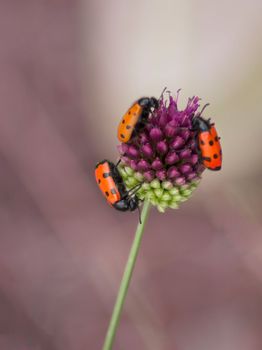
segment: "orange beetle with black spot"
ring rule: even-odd
[[[158,100],[154,97],[149,98],[144,96],[134,103],[124,115],[121,120],[118,127],[118,131],[117,135],[120,142],[127,143],[134,135],[137,132],[143,128],[146,122],[148,117],[152,111],[153,108],[158,108]]]
[[[136,186],[128,192],[125,187],[121,176],[118,170],[116,165],[111,162],[107,160],[103,160],[96,165],[95,172],[95,177],[98,185],[104,196],[106,197],[107,201],[111,206],[120,211],[133,211],[138,208],[139,201],[138,197],[134,195],[135,191],[139,189],[141,185]]]
[[[197,139],[198,147],[202,163],[207,168],[211,170],[217,171],[221,169],[222,165],[222,151],[220,142],[220,138],[217,133],[214,123],[210,123],[210,119],[206,120],[200,116],[207,105],[209,104],[205,105],[200,113],[194,116],[192,122],[193,128],[197,133]]]

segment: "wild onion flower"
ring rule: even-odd
[[[147,199],[158,208],[159,212],[164,212],[168,208],[178,208],[179,204],[189,198],[199,182],[204,168],[201,163],[198,155],[195,134],[192,130],[192,119],[199,107],[199,98],[196,96],[188,99],[187,107],[183,110],[178,109],[178,93],[175,99],[170,94],[168,101],[162,96],[159,101],[159,108],[154,110],[141,132],[133,137],[128,143],[122,143],[119,147],[121,158],[121,162],[119,166],[119,170],[127,188],[130,189],[141,182],[141,187],[137,192],[138,198],[142,200]]]
[[[178,110],[178,93],[175,99],[170,95],[167,101],[162,94],[159,103],[159,107],[152,112],[143,128],[136,134],[132,136],[131,140],[118,146],[120,153],[120,161],[118,168],[125,185],[128,190],[133,188],[132,194],[139,188],[136,194],[140,200],[144,202],[140,221],[138,225],[126,265],[107,332],[102,350],[112,350],[113,343],[133,271],[143,235],[151,204],[157,207],[160,212],[164,212],[168,208],[178,208],[179,204],[189,198],[200,181],[201,175],[205,168],[201,163],[197,148],[196,135],[192,128],[192,120],[198,109],[200,99],[196,96],[189,98],[186,108],[182,110]]]

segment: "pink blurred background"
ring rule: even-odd
[[[104,158],[116,160],[116,128],[120,117],[134,100],[143,95],[159,95],[165,85],[174,92],[182,87],[181,107],[188,97],[196,94],[211,103],[208,112],[215,121],[222,138],[224,166],[220,173],[205,172],[201,183],[193,198],[177,211],[169,211],[165,216],[152,209],[114,349],[173,350],[262,350],[262,197],[261,134],[262,42],[261,1],[168,1],[138,1],[2,0],[0,4],[1,71],[0,88],[0,160],[1,164],[0,201],[0,350],[97,350],[101,348],[137,221],[137,214],[115,212],[107,205],[96,187],[93,174],[94,163]]]

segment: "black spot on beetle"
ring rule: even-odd
[[[106,191],[105,193],[108,198],[109,194],[109,193]]]
[[[99,178],[98,181],[99,185],[101,182],[101,180]]]
[[[122,134],[120,134],[120,137],[124,139],[126,137]]]
[[[205,142],[202,140],[200,141],[201,145],[205,145]]]
[[[217,159],[218,157],[217,153],[216,155],[215,153],[213,156],[214,159]]]
[[[125,124],[125,119],[123,119],[122,122],[122,124]]]
[[[214,144],[213,140],[210,140],[209,143],[210,146],[213,146]]]
[[[130,125],[126,125],[126,128],[127,130],[132,128],[131,127]]]

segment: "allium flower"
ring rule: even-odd
[[[135,103],[127,113],[130,117],[125,114],[120,123],[119,140],[130,140],[130,142],[119,144],[120,160],[117,165],[121,177],[113,164],[98,179],[98,183],[102,183],[103,178],[108,179],[107,185],[116,182],[121,200],[128,204],[134,194],[144,203],[139,218],[139,222],[128,258],[103,346],[103,350],[112,350],[113,343],[132,274],[144,232],[145,224],[149,214],[151,204],[157,207],[160,212],[164,212],[168,208],[177,209],[180,203],[187,200],[199,183],[201,175],[205,168],[199,155],[197,143],[210,147],[216,145],[216,152],[211,154],[213,160],[217,160],[220,153],[220,161],[211,163],[211,158],[205,156],[206,166],[212,170],[219,170],[221,166],[221,148],[215,128],[210,123],[209,142],[201,139],[204,133],[201,129],[209,128],[209,124],[204,118],[200,118],[200,114],[196,113],[199,107],[199,98],[195,96],[189,99],[185,110],[179,110],[177,104],[179,90],[175,99],[170,94],[169,99],[165,99],[162,93],[158,107],[149,114],[151,105],[156,106],[158,105],[154,98],[148,99],[142,99]],[[114,187],[108,187],[108,191],[104,192],[107,197],[111,194],[116,196],[117,192]],[[142,111],[142,115],[137,112],[147,100],[151,103]],[[200,132],[191,130],[199,123]],[[202,154],[206,154],[204,150],[211,150],[200,146]],[[122,180],[126,188],[128,192],[124,191]],[[127,137],[123,135],[129,130]],[[134,203],[138,203],[136,197]],[[136,125],[139,114],[140,118]],[[131,121],[131,126],[127,121]],[[131,129],[135,125],[135,130]],[[204,126],[200,127],[201,122]]]
[[[195,138],[195,134],[192,130],[192,119],[199,107],[199,98],[195,96],[189,99],[186,108],[180,111],[177,104],[178,96],[174,99],[170,94],[168,101],[162,96],[159,102],[159,108],[153,111],[144,128],[137,134],[126,144],[122,143],[119,147],[121,158],[121,162],[119,166],[119,170],[127,188],[130,189],[141,182],[141,187],[137,193],[138,198],[142,200],[146,198],[162,212],[167,208],[177,208],[181,202],[185,201],[191,196],[192,192],[197,186],[204,168],[201,163],[197,151],[197,146]]]

